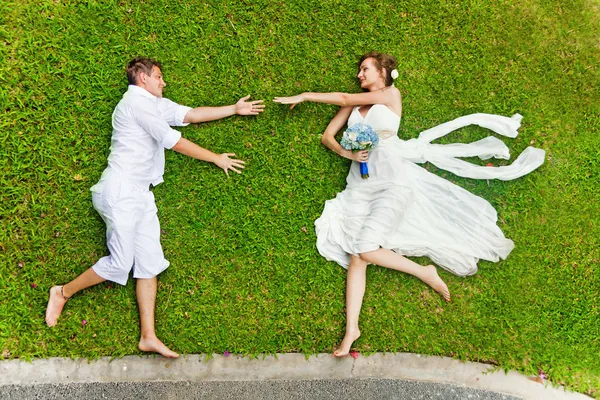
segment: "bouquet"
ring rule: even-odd
[[[348,128],[343,134],[340,144],[345,149],[355,152],[363,150],[370,150],[378,144],[379,140],[379,136],[371,126],[361,123],[357,123]],[[369,178],[367,162],[360,162],[360,172],[363,179]]]

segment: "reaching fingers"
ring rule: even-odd
[[[250,95],[248,95],[244,97],[239,100],[240,101],[247,101],[250,97]]]
[[[243,172],[236,168],[244,169],[244,166],[234,165],[228,165],[222,168],[228,177],[229,177],[229,175],[228,171],[230,170],[234,171],[239,174],[240,174]]]
[[[247,110],[250,115],[257,115],[262,112],[263,112],[265,108],[265,104],[262,104],[262,100],[256,102],[246,103],[248,106]]]
[[[225,156],[228,160],[230,163],[241,164],[245,164],[245,161],[231,158],[231,157],[235,156],[235,153],[222,153],[222,156]]]
[[[231,158],[229,158],[235,156],[235,153],[222,153],[220,159],[217,164],[226,174],[229,178],[229,169],[239,174],[243,173],[241,170],[245,168],[245,161]]]

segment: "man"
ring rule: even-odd
[[[98,183],[91,188],[94,208],[99,212],[107,226],[107,246],[111,255],[102,258],[93,266],[69,283],[51,288],[46,313],[46,322],[49,327],[55,326],[64,306],[69,298],[79,291],[107,280],[125,285],[132,268],[133,277],[137,279],[136,294],[140,314],[141,336],[138,347],[141,351],[156,352],[166,357],[177,358],[178,354],[172,351],[157,338],[154,328],[154,316],[157,287],[157,275],[170,265],[164,257],[160,241],[160,228],[153,194],[149,187],[163,183],[164,163],[164,148],[169,148],[196,159],[214,163],[228,175],[230,170],[240,173],[244,166],[244,161],[231,158],[236,155],[231,153],[216,154],[187,140],[171,127],[215,120],[234,115],[256,115],[264,110],[262,101],[248,101],[249,95],[230,106],[191,108],[179,105],[161,96],[165,85],[159,63],[147,58],[135,58],[128,64],[127,73],[129,88],[113,112],[112,120],[113,130],[108,165]]]

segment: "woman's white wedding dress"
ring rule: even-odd
[[[545,151],[531,147],[527,148],[512,165],[500,167],[477,166],[456,158],[478,156],[483,159],[494,157],[508,159],[509,151],[502,141],[492,136],[470,144],[435,145],[430,142],[461,127],[473,124],[488,128],[501,135],[515,138],[521,117],[517,114],[511,118],[487,114],[473,114],[459,118],[421,133],[418,138],[405,141],[398,138],[397,134],[401,118],[385,105],[377,104],[371,107],[364,118],[356,106],[348,119],[348,127],[360,122],[369,125],[380,135],[379,145],[370,151],[368,163],[369,179],[361,179],[359,163],[353,161],[347,180],[347,187],[333,199],[326,202],[323,214],[315,222],[318,249],[321,255],[347,268],[351,253],[355,255],[382,247],[406,256],[426,256],[443,268],[459,276],[474,275],[477,271],[477,261],[481,259],[497,262],[500,258],[505,259],[514,247],[514,243],[505,237],[497,224],[497,212],[487,201],[415,164],[428,161],[440,168],[450,171],[460,176],[481,179],[515,179],[532,171],[544,162]]]

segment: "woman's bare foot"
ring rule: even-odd
[[[346,331],[345,337],[337,350],[333,352],[333,357],[343,357],[348,355],[352,346],[353,342],[357,340],[360,336],[360,332],[357,327],[355,330]]]
[[[432,265],[429,265],[424,267],[426,270],[420,278],[423,282],[427,284],[442,296],[446,301],[450,301],[450,293],[448,287],[438,275],[436,267]]]
[[[56,325],[58,319],[62,312],[64,306],[69,299],[63,295],[63,286],[55,286],[50,289],[48,305],[47,306],[45,319],[47,326],[52,327]]]
[[[139,350],[146,352],[153,352],[158,353],[165,357],[170,358],[178,358],[180,355],[172,351],[167,347],[155,336],[151,337],[142,337],[138,345]]]

